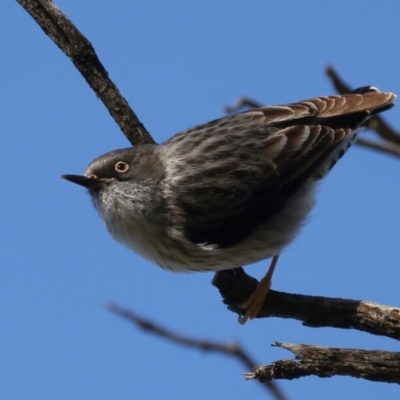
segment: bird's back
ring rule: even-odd
[[[309,179],[323,177],[350,146],[359,127],[372,115],[390,108],[396,96],[391,93],[383,93],[372,87],[364,87],[345,95],[319,97],[291,104],[259,108],[223,118],[189,129],[173,137],[161,145],[164,159],[169,160],[166,164],[165,195],[175,199],[170,208],[171,217],[182,226],[186,236],[192,243],[214,245],[219,248],[229,248],[251,237],[258,229],[283,210],[287,202]]]

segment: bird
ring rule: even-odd
[[[371,116],[390,109],[397,95],[387,92],[382,92],[372,86],[365,86],[343,95],[322,96],[294,103],[256,108],[211,121],[186,130],[159,144],[148,144],[112,151],[97,158],[90,163],[83,175],[62,175],[65,179],[88,189],[96,209],[112,237],[146,259],[164,269],[176,272],[217,271],[236,268],[272,258],[268,272],[260,282],[256,290],[242,306],[243,314],[239,320],[241,324],[257,316],[271,286],[272,276],[280,254],[298,235],[315,203],[315,188],[354,142],[362,126]]]

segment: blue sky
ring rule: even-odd
[[[0,2],[2,19],[1,54],[1,106],[0,167],[3,172],[0,214],[2,223],[0,282],[0,399],[150,399],[261,398],[265,393],[256,383],[243,381],[242,374],[248,369],[224,357],[176,347],[144,333],[104,309],[106,301],[114,301],[179,332],[201,338],[238,341],[262,364],[290,356],[289,352],[269,346],[275,341],[373,349],[398,350],[397,342],[354,331],[304,328],[299,322],[279,319],[257,320],[240,327],[235,315],[226,310],[211,282],[212,274],[177,275],[159,270],[111,240],[83,189],[60,179],[63,173],[81,173],[92,159],[108,151],[129,145],[110,115],[69,61],[15,1]],[[56,3],[91,41],[114,82],[159,143],[182,129],[222,116],[222,108],[244,94],[266,104],[285,103],[334,92],[324,74],[325,67],[331,63],[353,87],[371,84],[399,94],[399,1],[328,2],[314,1],[201,1],[94,1],[74,2],[63,0]],[[400,307],[399,182],[400,160],[354,147],[338,164],[321,186],[317,205],[304,232],[281,257],[272,286],[278,291],[368,300]],[[336,377],[329,379],[308,378],[278,383],[290,399],[398,398],[397,386]],[[400,129],[400,107],[385,113],[389,122]],[[262,276],[268,262],[246,268],[251,275]]]

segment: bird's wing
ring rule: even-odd
[[[371,115],[391,107],[395,94],[378,92],[375,88],[368,87],[358,89],[350,94],[315,98],[297,103],[280,106],[265,107],[241,113],[204,124],[180,133],[161,145],[167,156],[165,187],[165,196],[176,201],[169,203],[171,223],[181,225],[187,238],[194,243],[214,245],[227,248],[251,236],[259,226],[282,209],[285,203],[308,178],[321,174],[321,168],[328,170],[350,145],[349,139],[357,128]]]

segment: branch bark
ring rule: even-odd
[[[245,379],[256,379],[262,382],[266,382],[276,379],[293,379],[313,375],[326,378],[336,375],[348,376],[375,381],[400,384],[400,353],[381,351],[371,351],[352,349],[344,349],[307,345],[299,345],[284,343],[275,343],[275,346],[284,348],[292,352],[296,357],[291,360],[283,360],[277,361],[271,364],[254,368],[252,373],[245,374]]]
[[[108,73],[100,61],[92,45],[51,0],[17,0],[20,5],[27,11],[43,30],[66,55],[71,60],[93,90],[102,101],[124,134],[132,145],[140,145],[144,144],[155,143],[153,139],[131,108],[126,100],[121,94],[118,89],[109,77]]]
[[[292,294],[270,290],[257,318],[275,317],[296,319],[303,322],[303,325],[310,327],[330,327],[346,329],[355,329],[376,335],[385,336],[393,339],[400,340],[400,309],[386,306],[366,301],[352,300]],[[246,274],[242,268],[232,270],[220,271],[215,274],[212,284],[219,289],[224,302],[232,312],[242,315],[245,311],[239,307],[256,288],[258,281],[254,278]]]

